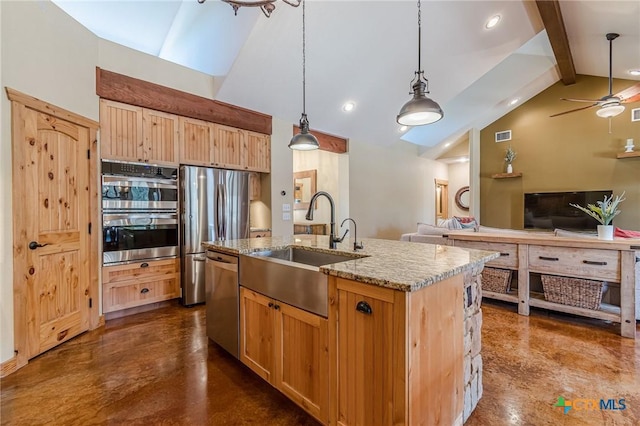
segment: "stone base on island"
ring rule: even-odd
[[[480,276],[483,266],[475,267],[464,274],[464,284],[465,286],[463,296],[465,310],[464,321],[464,327],[465,331],[464,338],[464,397],[463,422],[465,422],[476,407],[482,395],[483,390],[482,381],[482,371],[481,340],[482,318],[481,302],[482,298]]]

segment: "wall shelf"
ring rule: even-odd
[[[637,152],[625,152],[617,154],[617,157],[618,159],[625,158],[640,157],[640,151],[635,151]]]
[[[522,172],[518,172],[516,173],[503,173],[493,174],[491,177],[494,179],[515,178],[523,177],[522,176]]]

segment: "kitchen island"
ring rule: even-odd
[[[339,244],[336,250],[329,249],[329,237],[316,235],[293,236],[203,243],[207,249],[224,254],[238,256],[241,267],[244,256],[252,256],[259,252],[282,249],[293,246],[312,251],[353,255],[354,259],[316,267],[318,271],[327,275],[327,316],[317,315],[248,288],[240,281],[240,360],[324,424],[462,424],[474,409],[482,393],[482,383],[480,286],[479,279],[484,263],[498,257],[500,253],[444,246],[365,238],[364,249],[354,253],[350,243]]]

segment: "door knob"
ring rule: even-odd
[[[39,243],[35,241],[31,241],[28,246],[30,250],[34,250],[38,248],[43,247],[48,245],[48,243],[43,244],[39,244]]]

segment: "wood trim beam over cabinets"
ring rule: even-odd
[[[332,152],[340,154],[348,152],[348,139],[336,136],[321,132],[316,130],[310,129],[310,133],[312,133],[317,139],[319,143],[320,147],[319,149],[325,151]],[[300,130],[299,126],[293,124],[293,131],[292,136],[298,134]]]
[[[575,84],[576,80],[576,72],[564,23],[559,3],[557,0],[536,0],[536,4],[543,22],[556,59],[561,78],[565,85]]]
[[[191,94],[153,83],[109,71],[96,67],[96,94],[102,98],[182,116],[202,120],[268,135],[272,135],[272,117],[269,115]]]

